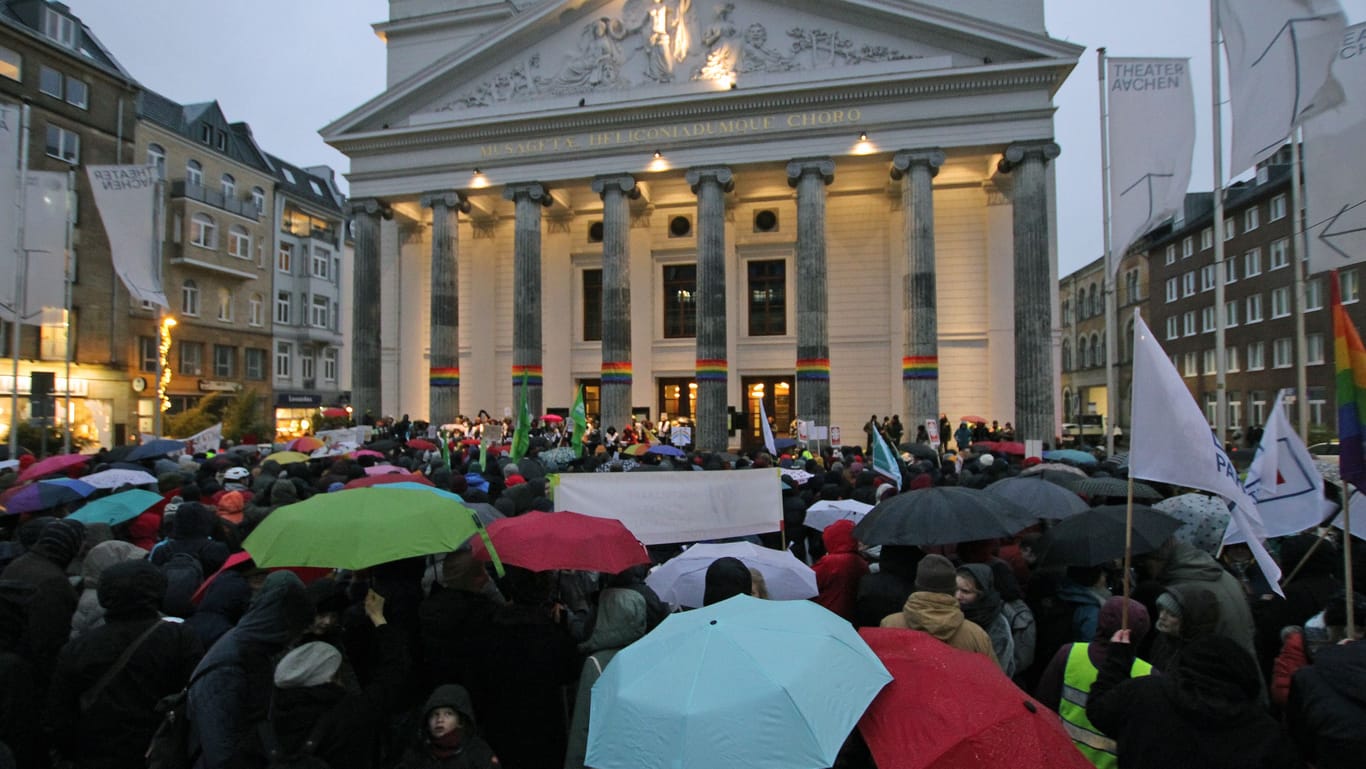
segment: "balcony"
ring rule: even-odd
[[[255,222],[260,220],[255,204],[249,199],[241,200],[226,197],[221,190],[211,189],[201,185],[191,183],[184,180],[172,182],[171,189],[171,195],[172,199],[183,198],[197,201]]]

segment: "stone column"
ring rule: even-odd
[[[725,451],[728,445],[727,384],[728,377],[725,260],[725,194],[733,188],[733,176],[729,167],[702,167],[688,170],[685,178],[698,198],[697,241],[696,379],[698,386],[696,422],[693,445],[702,451]]]
[[[544,185],[534,182],[507,185],[503,197],[515,201],[513,370],[514,416],[520,403],[520,388],[525,373],[528,407],[533,420],[542,414],[541,218],[541,208],[550,206],[553,201]]]
[[[391,218],[392,213],[388,206],[377,199],[353,199],[350,203],[350,212],[354,222],[354,267],[352,325],[352,378],[351,403],[358,424],[368,413],[376,418],[382,417],[381,390],[381,315],[380,218]]]
[[[830,419],[830,370],[828,336],[825,187],[833,181],[834,161],[827,157],[792,160],[787,167],[788,183],[797,190],[796,282],[797,286],[796,416],[815,425],[828,426]]]
[[[633,177],[627,174],[597,176],[592,182],[592,187],[603,199],[603,233],[601,331],[601,389],[600,424],[618,426],[630,424],[632,395],[630,257],[629,237],[630,221],[629,200],[639,197],[640,192]]]
[[[1055,437],[1054,384],[1051,326],[1051,283],[1046,164],[1061,153],[1059,146],[1051,141],[1031,141],[1009,144],[999,165],[1000,171],[1014,175],[1013,198],[1014,282],[1015,290],[1015,428],[1020,440],[1040,440],[1052,443]]]
[[[459,413],[459,307],[457,211],[469,212],[471,206],[458,191],[428,193],[422,197],[421,204],[432,209],[430,313],[429,407],[428,420],[438,426],[453,422]]]
[[[945,160],[945,154],[938,148],[899,151],[894,157],[891,172],[892,178],[901,182],[904,236],[907,271],[904,289],[905,323],[904,351],[902,365],[904,423],[909,431],[940,415],[938,398],[939,382],[935,246],[932,180]]]

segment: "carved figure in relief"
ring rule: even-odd
[[[673,80],[674,67],[688,56],[691,40],[687,19],[692,0],[677,0],[673,4],[662,0],[655,0],[648,12],[648,26],[646,50],[646,76],[657,82],[669,82]]]
[[[767,30],[762,24],[752,23],[745,31],[740,72],[783,72],[797,68],[797,64],[793,59],[767,47]]]
[[[726,3],[715,7],[715,21],[703,35],[702,42],[707,51],[705,61],[693,75],[693,80],[724,80],[736,71],[739,57],[738,52],[737,30],[730,16],[734,9],[733,3]]]
[[[580,38],[578,53],[556,77],[543,80],[540,84],[553,93],[570,93],[583,91],[598,87],[611,87],[618,84],[625,59],[620,42],[627,34],[620,21],[602,17],[584,27]]]

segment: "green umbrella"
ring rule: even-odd
[[[67,517],[87,524],[104,523],[112,526],[117,525],[136,517],[161,501],[163,496],[150,491],[139,489],[130,489],[88,503]]]
[[[484,534],[486,547],[490,544],[475,513],[463,504],[427,491],[371,487],[315,496],[303,502],[284,506],[271,513],[242,544],[260,567],[306,566],[357,570],[400,559],[456,550],[473,535]]]

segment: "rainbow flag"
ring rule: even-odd
[[[459,367],[431,367],[429,373],[429,384],[433,387],[458,387],[460,378]]]
[[[1356,328],[1342,304],[1338,277],[1336,269],[1331,274],[1331,307],[1333,315],[1335,376],[1340,450],[1339,462],[1341,478],[1366,491],[1366,452],[1363,448],[1363,438],[1366,434],[1366,426],[1362,423],[1366,414],[1366,349]]]
[[[512,367],[512,377],[514,386],[520,385],[525,386],[542,386],[542,366],[538,365],[520,365],[514,364]]]
[[[829,381],[830,375],[830,363],[828,358],[809,358],[796,360],[796,378],[800,381]]]
[[[727,381],[728,364],[725,359],[700,359],[696,359],[696,369],[695,378],[699,381],[718,381],[723,382]]]
[[[618,361],[614,362],[604,362],[602,365],[601,380],[603,384],[611,383],[628,385],[632,383],[632,363],[629,361]]]
[[[938,379],[938,361],[937,356],[908,356],[903,358],[902,364],[903,370],[903,381],[912,380],[931,380]]]

